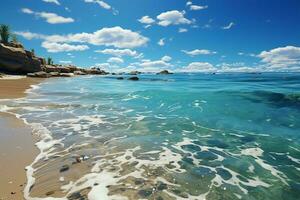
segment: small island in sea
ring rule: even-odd
[[[0,200],[136,200],[140,199],[159,200],[251,200],[255,199],[298,200],[300,196],[300,31],[298,27],[300,2],[292,0],[284,1],[256,1],[230,2],[221,0],[201,1],[180,0],[175,2],[142,0],[119,1],[101,0],[38,0],[25,2],[21,0],[4,1],[0,5]]]

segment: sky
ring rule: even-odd
[[[2,0],[0,8],[0,24],[7,24],[27,49],[34,49],[37,55],[45,58],[50,57],[58,64],[72,64],[82,67],[98,67],[111,72],[130,71],[135,70],[147,72],[155,72],[165,69],[176,72],[245,72],[268,71],[279,71],[300,72],[300,0],[155,0],[16,0]]]

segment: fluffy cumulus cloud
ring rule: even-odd
[[[64,43],[60,43],[44,41],[42,44],[42,48],[43,46],[49,52],[54,53],[61,52],[78,51],[83,51],[88,49],[90,48],[86,45],[72,45]]]
[[[158,24],[161,26],[177,25],[184,24],[191,24],[192,22],[192,21],[184,17],[185,12],[183,11],[181,12],[177,10],[174,10],[170,11],[164,12],[157,16],[158,21],[159,20]]]
[[[235,24],[234,22],[230,22],[227,26],[222,27],[223,30],[227,30],[232,28]]]
[[[161,59],[162,61],[167,62],[171,61],[173,59],[169,56],[163,56]]]
[[[300,47],[291,46],[287,46],[285,47],[281,47],[277,48],[267,51],[263,51],[257,56],[262,59],[260,60],[266,65],[266,69],[270,71],[300,71]]]
[[[196,49],[194,50],[189,51],[185,50],[182,50],[182,52],[184,52],[186,54],[190,56],[205,55],[210,55],[218,53],[215,51],[213,51],[205,49]]]
[[[171,64],[163,60],[143,60],[143,62],[138,65],[145,68],[155,69],[154,70],[154,71],[158,71],[159,69],[172,66]]]
[[[152,24],[156,21],[155,20],[148,16],[144,16],[138,20],[140,23],[147,24]]]
[[[70,23],[74,22],[74,19],[69,17],[64,17],[60,16],[55,13],[43,12],[38,12],[32,11],[32,10],[27,8],[23,8],[21,11],[26,14],[35,15],[36,17],[45,19],[46,21],[47,22],[51,24],[55,24]]]
[[[41,0],[47,3],[53,3],[57,5],[60,5],[60,2],[57,0]]]
[[[138,55],[137,51],[136,51],[129,49],[106,49],[102,50],[96,50],[95,52],[104,54],[111,55],[119,57],[125,56],[129,56],[133,57],[138,56]]]
[[[104,46],[111,46],[119,48],[133,48],[142,46],[146,44],[149,39],[143,36],[136,32],[126,29],[119,27],[112,27],[110,28],[103,28],[95,32],[91,33],[82,33],[63,35],[46,35],[34,33],[23,31],[15,32],[16,34],[28,39],[43,39],[44,41],[42,46],[50,50],[49,46],[65,46],[68,52],[72,49],[76,50],[81,49],[79,50],[87,49],[87,45],[72,45],[68,43],[85,43],[94,45],[99,46],[103,45]],[[60,51],[51,50],[51,52],[58,52]],[[125,51],[128,53],[128,50]]]
[[[121,58],[117,57],[112,57],[108,59],[107,62],[112,63],[122,63],[125,61]]]
[[[179,70],[177,71],[184,72],[213,72],[217,71],[217,68],[216,68],[211,64],[207,62],[193,62],[191,63]]]

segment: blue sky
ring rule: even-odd
[[[221,71],[300,71],[300,1],[296,0],[197,0],[191,1],[181,0],[60,0],[3,0],[0,9],[0,23],[8,24],[27,49],[34,49],[37,55],[45,57],[51,56],[56,63],[67,64],[72,63],[79,66],[89,67],[96,66],[111,71],[128,71],[132,70],[147,71],[158,71],[164,69],[175,71],[206,72]]]

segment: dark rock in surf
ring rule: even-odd
[[[128,78],[128,80],[137,81],[139,80],[139,78],[135,76],[133,77]]]

